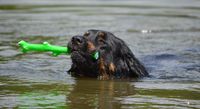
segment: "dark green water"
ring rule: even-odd
[[[27,109],[38,108],[83,109],[112,109],[153,108],[157,109],[164,108],[171,109],[175,108],[180,109],[200,109],[200,0],[137,0],[131,1],[125,0],[121,1],[115,0],[91,0],[85,1],[81,0],[77,1],[67,0],[0,0],[0,108],[23,108]],[[70,38],[74,35],[80,34],[89,29],[100,29],[110,31],[125,41],[134,53],[145,65],[150,73],[151,77],[136,81],[125,81],[119,80],[101,81],[96,79],[80,78],[74,78],[67,74],[67,70],[71,65],[70,56],[51,57],[49,53],[35,53],[21,54],[17,48],[16,43],[21,40],[25,40],[34,43],[39,43],[47,41],[53,44],[66,46]]]

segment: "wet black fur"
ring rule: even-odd
[[[84,35],[74,36],[70,42],[68,43],[68,47],[70,48],[72,52],[71,56],[72,62],[72,66],[70,70],[68,72],[75,76],[97,77],[102,76],[100,75],[99,66],[98,67],[100,59],[96,60],[92,59],[91,54],[94,51],[98,51],[100,52],[100,56],[104,61],[105,65],[108,66],[111,62],[115,65],[115,72],[111,73],[108,73],[109,77],[120,78],[138,78],[146,76],[148,76],[148,74],[145,68],[144,67],[134,55],[124,41],[120,39],[111,33],[106,31],[98,30],[88,30],[88,32]],[[92,42],[95,46],[95,50],[91,51],[88,51],[87,44],[88,41]],[[100,32],[102,34],[103,32],[103,37],[99,36]],[[109,72],[109,70],[106,66],[106,72]],[[78,39],[76,40],[74,42],[74,39]]]

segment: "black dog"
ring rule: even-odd
[[[69,72],[74,76],[99,77],[98,78],[102,79],[123,78],[133,78],[131,77],[137,78],[141,77],[148,76],[148,74],[144,67],[135,57],[124,41],[116,37],[116,36],[109,32],[100,30],[89,30],[83,35],[79,35],[72,37],[71,41],[68,44],[68,46],[71,50],[71,54],[72,64],[71,69],[67,72]],[[95,59],[93,55],[97,56],[95,57]]]

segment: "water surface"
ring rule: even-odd
[[[0,0],[0,108],[55,108],[78,109],[116,109],[149,108],[166,108],[189,109],[200,109],[200,0],[136,0],[132,1],[126,0],[121,1],[117,0],[89,0],[85,1],[81,0],[77,1],[67,0],[14,0],[10,1],[6,0]],[[110,31],[125,41],[129,46],[136,56],[146,67],[150,73],[151,77],[140,80],[124,81],[126,80],[114,80],[104,81],[88,78],[76,78],[69,76],[66,71],[71,67],[71,61],[69,56],[50,57],[51,53],[35,53],[21,54],[18,49],[16,43],[21,40],[25,40],[34,43],[39,43],[46,41],[58,45],[66,46],[70,38],[74,35],[80,34],[89,29],[100,29]]]

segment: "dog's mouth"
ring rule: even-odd
[[[100,52],[98,51],[93,51],[89,53],[90,52],[86,52],[79,49],[77,49],[73,47],[71,51],[71,57],[72,61],[78,64],[79,63],[80,64],[84,64],[91,63],[89,64],[95,63],[99,60],[100,56]]]
[[[71,47],[69,47],[71,53],[76,52],[80,52],[80,51],[79,47],[75,46]]]
[[[78,59],[80,59],[87,58],[85,59],[89,61],[90,59],[94,61],[98,60],[100,56],[99,50],[98,52],[97,50],[93,48],[93,50],[90,50],[90,47],[92,46],[88,46],[87,39],[86,39],[82,36],[77,36],[79,35],[72,37],[71,41],[68,43],[68,47],[70,50],[72,59],[74,59],[78,61],[78,60],[80,61],[82,61]]]

